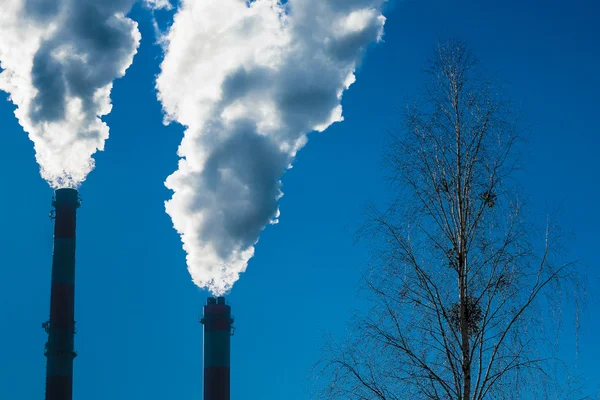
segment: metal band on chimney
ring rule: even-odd
[[[46,390],[46,400],[72,400],[73,360],[75,358],[74,343],[75,326],[74,315],[75,253],[76,211],[80,204],[77,189],[58,189],[55,194],[55,200],[52,204],[55,208],[55,220],[50,309],[50,320],[43,325],[48,335],[45,352],[47,359]]]

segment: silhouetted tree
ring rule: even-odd
[[[324,396],[330,399],[452,399],[457,400],[567,398],[568,392],[559,392],[554,378],[563,366],[546,346],[553,338],[546,322],[551,320],[565,288],[577,283],[575,265],[556,261],[561,242],[550,220],[544,229],[537,231],[527,223],[512,175],[519,161],[515,146],[519,139],[517,127],[507,104],[498,97],[493,86],[480,79],[472,53],[460,42],[440,44],[427,73],[429,78],[421,101],[408,108],[403,131],[392,138],[386,156],[397,198],[385,213],[371,208],[368,223],[358,234],[371,240],[374,258],[365,280],[368,296],[374,302],[367,316],[359,317],[350,342],[344,345],[332,345],[319,369],[327,383]]]

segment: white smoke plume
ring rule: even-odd
[[[182,239],[189,270],[195,283],[217,294],[227,293],[246,267],[262,230],[269,223],[276,223],[279,216],[278,199],[282,196],[280,179],[294,159],[296,152],[306,144],[308,132],[323,130],[342,119],[341,97],[355,80],[354,72],[368,45],[381,39],[385,22],[381,10],[384,0],[290,0],[283,4],[275,0],[182,0],[171,28],[164,39],[165,55],[157,82],[158,95],[166,114],[166,122],[177,121],[185,126],[185,135],[178,151],[180,158],[178,170],[167,179],[166,186],[175,192],[165,207]]]
[[[15,115],[33,142],[42,177],[53,187],[77,187],[94,167],[93,153],[103,149],[110,130],[100,118],[111,111],[110,93],[115,79],[123,76],[132,62],[140,40],[137,24],[125,16],[135,0],[2,0],[0,7],[0,89],[9,93],[11,101],[17,106]]]
[[[152,9],[156,9],[161,10],[159,9],[171,10],[173,7],[169,0],[144,0],[145,5],[149,8]]]

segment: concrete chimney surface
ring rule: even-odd
[[[48,339],[45,349],[45,354],[47,358],[46,385],[45,400],[72,400],[73,360],[75,358],[74,343],[75,323],[74,319],[75,261],[76,211],[80,204],[77,190],[66,188],[56,190],[54,202],[53,200],[55,225],[54,230],[54,243],[52,263],[50,311],[50,320],[42,325],[48,334]]]
[[[211,297],[207,299],[207,303],[204,308],[204,316],[201,321],[204,326],[204,400],[230,400],[230,341],[232,330],[233,319],[231,316],[231,307],[225,303],[225,298],[221,296],[216,299]]]

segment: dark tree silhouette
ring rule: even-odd
[[[334,399],[450,399],[456,400],[566,398],[568,393],[560,390],[555,376],[562,374],[562,365],[546,346],[555,337],[545,328],[565,287],[578,283],[575,265],[558,261],[562,241],[550,221],[544,229],[536,230],[527,222],[513,174],[520,161],[515,146],[519,140],[519,132],[508,105],[498,97],[493,86],[480,78],[475,57],[462,43],[452,41],[440,45],[427,72],[429,79],[421,101],[408,108],[403,131],[392,137],[386,156],[397,198],[385,213],[372,208],[369,213],[369,222],[358,234],[371,240],[374,258],[364,283],[373,306],[367,316],[359,317],[352,337],[346,345],[332,345],[318,369],[327,383],[323,397]]]

